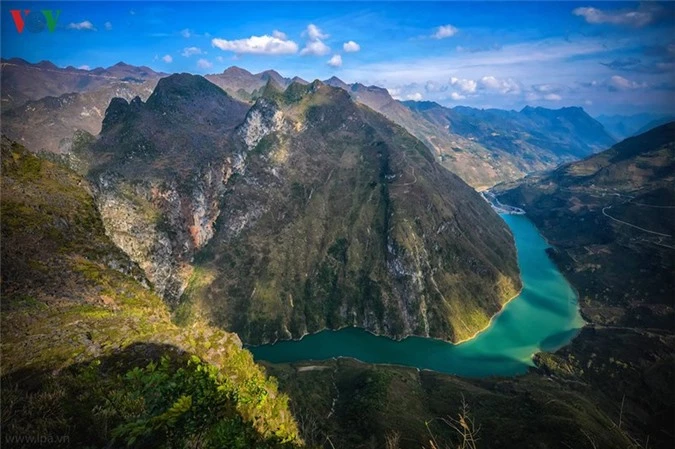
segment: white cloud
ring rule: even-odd
[[[187,28],[182,30],[181,29],[180,35],[185,38],[189,38],[192,34],[191,30]]]
[[[401,89],[397,88],[387,88],[388,93],[392,96],[392,98],[399,100],[401,97],[400,98],[401,93]]]
[[[199,59],[197,62],[197,67],[201,69],[208,69],[213,67],[213,64],[207,60],[205,59]]]
[[[324,34],[317,26],[313,24],[309,24],[306,30],[303,34],[308,36],[309,41],[315,41],[325,39],[329,37],[329,35],[328,34]]]
[[[562,100],[562,97],[560,95],[552,93],[548,94],[545,94],[543,98],[548,101],[558,101]]]
[[[330,47],[329,47],[321,41],[319,40],[312,42],[308,42],[305,47],[301,50],[300,55],[309,55],[322,56],[330,53]]]
[[[424,88],[427,93],[444,92],[448,90],[448,85],[443,83],[437,83],[432,81],[428,81],[424,84]]]
[[[603,38],[589,37],[582,37],[572,42],[557,38],[549,38],[536,41],[505,45],[498,49],[475,53],[466,52],[440,56],[414,56],[394,61],[367,62],[350,67],[344,74],[345,78],[365,80],[376,78],[386,80],[386,84],[395,86],[413,82],[422,83],[431,80],[437,83],[446,83],[450,75],[462,73],[463,77],[478,80],[486,74],[499,73],[501,77],[523,78],[530,84],[541,82],[539,78],[544,72],[546,79],[559,81],[561,77],[577,77],[580,69],[586,69],[589,74],[599,65],[590,58],[578,57],[600,54],[625,47],[626,43],[618,39],[609,41]],[[565,63],[570,58],[580,58],[579,62],[575,64]],[[597,70],[605,70],[598,66]]]
[[[452,92],[450,96],[451,99],[457,101],[457,100],[461,100],[466,98],[465,96],[460,94],[456,92]]]
[[[109,21],[104,23],[104,29],[107,31],[111,31],[113,27],[111,21],[110,23]]]
[[[68,29],[81,30],[96,31],[96,29],[92,23],[92,22],[91,22],[87,20],[77,23],[70,23],[67,27]]]
[[[504,94],[519,94],[522,90],[520,84],[515,80],[511,78],[502,79],[496,78],[493,76],[484,76],[479,80],[478,84],[480,88],[485,90],[494,91]]]
[[[171,55],[167,54],[161,58],[165,63],[169,63],[173,62],[173,59]]]
[[[328,38],[329,34],[324,34],[315,24],[309,24],[303,34],[308,39],[305,46],[300,53],[302,55],[307,55],[322,56],[330,53],[330,47],[325,44],[322,40]]]
[[[532,89],[540,93],[553,93],[559,90],[559,87],[552,84],[540,84],[536,85],[532,85]]]
[[[274,37],[281,40],[287,40],[287,35],[284,33],[278,30],[273,30],[272,35]]]
[[[268,55],[289,54],[298,52],[298,46],[295,42],[277,37],[266,35],[262,36],[252,36],[246,39],[232,40],[228,40],[217,38],[211,40],[212,46],[216,47],[224,51],[231,51],[240,54],[264,54]]]
[[[217,62],[222,63],[224,62],[224,58],[222,56],[218,56],[215,58]]]
[[[416,92],[415,93],[407,95],[406,98],[407,100],[420,101],[423,99],[422,93]]]
[[[467,79],[460,79],[453,76],[450,80],[450,84],[459,88],[461,92],[466,93],[475,93],[477,87],[477,83],[475,80]]]
[[[78,67],[78,69],[83,70],[91,70],[89,65],[82,65]]]
[[[603,11],[597,8],[591,7],[580,7],[575,9],[571,12],[577,16],[583,17],[589,24],[603,24],[624,25],[638,28],[649,24],[654,20],[658,10],[651,7],[634,10],[612,11]]]
[[[647,87],[647,83],[641,83],[627,79],[621,76],[615,75],[610,78],[607,82],[607,86],[612,90],[629,90],[642,88]]]
[[[196,47],[185,47],[181,53],[182,56],[186,57],[190,57],[194,55],[199,55],[203,54],[202,50],[200,48]]]
[[[335,53],[327,63],[329,66],[334,67],[340,67],[342,64],[342,59],[341,55]]]
[[[457,28],[449,24],[442,26],[438,27],[432,37],[436,39],[442,39],[454,36],[460,31]]]
[[[343,50],[346,52],[356,52],[360,51],[360,45],[357,43],[353,41],[348,41],[343,44]]]

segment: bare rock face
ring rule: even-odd
[[[96,199],[108,234],[144,271],[158,293],[170,302],[176,303],[185,289],[192,270],[190,264],[196,251],[204,247],[213,238],[215,223],[221,212],[222,195],[234,171],[235,154],[230,139],[235,126],[243,122],[248,107],[230,97],[217,87],[200,77],[188,75],[175,75],[161,80],[146,103],[137,97],[130,102],[120,98],[113,99],[106,111],[100,136],[81,152],[88,163],[89,176],[97,188]]]
[[[156,210],[152,202],[152,188],[148,185],[137,184],[133,186],[126,183],[120,178],[108,174],[100,176],[96,184],[98,188],[95,197],[107,234],[115,244],[140,266],[158,294],[165,297],[179,297],[184,288],[183,283],[176,280],[176,274],[179,270],[176,255],[180,248],[174,248],[174,243],[156,216]]]
[[[178,300],[186,288],[191,269],[189,264],[195,252],[205,246],[214,235],[214,224],[221,211],[219,200],[232,173],[232,169],[229,160],[224,160],[221,165],[214,167],[209,166],[191,180],[192,190],[186,192],[174,182],[160,182],[130,181],[109,172],[100,175],[96,180],[95,198],[105,226],[107,235],[135,262],[142,268],[157,293],[171,302]]]
[[[280,130],[283,125],[283,112],[273,103],[264,98],[257,101],[256,105],[250,110],[243,125],[239,129],[238,133],[243,139],[249,150],[253,148],[266,136],[273,132]]]

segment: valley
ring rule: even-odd
[[[673,441],[673,292],[675,179],[673,122],[619,142],[581,108],[501,110],[442,106],[438,103],[395,100],[386,89],[333,79],[309,81],[268,70],[256,74],[234,67],[216,75],[168,74],[120,63],[105,69],[75,69],[3,59],[2,163],[2,341],[3,433],[69,435],[60,447],[99,447],[366,448],[439,448],[437,441],[456,442],[455,416],[481,426],[481,448],[668,447]]]

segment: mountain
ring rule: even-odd
[[[586,311],[592,319],[603,324],[669,328],[675,316],[671,292],[675,286],[672,275],[674,261],[672,251],[675,221],[670,211],[675,205],[675,121],[640,135],[625,140],[608,150],[581,161],[565,165],[548,174],[527,178],[509,191],[509,185],[499,186],[502,202],[523,207],[546,236],[559,248],[570,278],[575,285],[580,285],[581,298],[593,302],[607,302],[624,306],[615,310],[603,307]],[[642,272],[650,272],[649,278],[641,277]]]
[[[650,438],[650,446],[672,447],[673,435],[663,430],[670,428],[675,415],[673,383],[675,343],[675,306],[673,302],[675,255],[675,121],[634,137],[629,138],[607,150],[584,160],[564,165],[550,173],[526,178],[516,184],[499,185],[496,190],[502,203],[521,206],[555,248],[550,254],[579,293],[582,315],[589,324],[570,345],[554,354],[540,354],[538,363],[549,373],[592,384],[615,403],[630,404],[625,415],[640,425],[634,431]]]
[[[205,321],[187,329],[175,325],[164,302],[151,290],[142,271],[107,236],[87,181],[69,169],[31,154],[25,148],[2,137],[2,259],[1,306],[3,435],[42,435],[54,447],[190,447],[196,443],[211,447],[231,447],[234,440],[242,447],[289,449],[301,446],[297,426],[288,409],[288,398],[279,392],[276,383],[257,366],[236,335],[211,327]],[[44,440],[7,440],[2,443],[4,447],[40,447]]]
[[[71,164],[87,174],[97,187],[96,200],[108,232],[114,242],[142,267],[157,292],[169,300],[176,300],[182,294],[191,271],[189,263],[196,249],[201,248],[213,235],[215,222],[222,210],[221,196],[237,162],[233,153],[231,135],[235,127],[243,121],[249,106],[231,97],[218,87],[202,77],[188,74],[177,74],[161,79],[145,103],[138,96],[130,102],[115,97],[107,108],[99,137],[82,136],[71,155]]]
[[[279,73],[273,70],[264,71],[257,74],[253,74],[236,66],[232,66],[219,74],[214,74],[206,75],[205,78],[223,89],[229,94],[238,99],[244,101],[252,101],[256,99],[270,80],[282,89],[284,89],[294,82],[302,84],[309,84],[297,76],[291,79],[282,77]]]
[[[398,101],[392,98],[386,89],[357,83],[349,85],[334,76],[325,83],[347,90],[355,100],[381,113],[391,120],[405,128],[428,146],[441,164],[479,190],[489,187],[499,182],[517,179],[531,172],[553,168],[559,163],[585,156],[611,145],[614,141],[597,121],[590,117],[580,108],[565,108],[558,110],[526,107],[522,111],[482,110],[465,107],[447,108],[433,102]]]
[[[100,136],[74,153],[97,187],[97,202],[109,234],[147,273],[156,289],[177,306],[185,316],[206,316],[221,326],[237,331],[244,341],[252,343],[299,337],[308,332],[354,325],[391,336],[428,335],[455,341],[471,336],[486,325],[493,314],[520,289],[514,246],[509,230],[481,197],[454,175],[437,166],[425,146],[383,116],[353,102],[345,92],[316,81],[309,85],[292,83],[284,92],[270,79],[252,109],[201,77],[184,74],[162,78],[147,102],[114,100],[107,110]]]
[[[672,115],[649,113],[641,113],[643,114],[625,115],[601,115],[596,118],[607,130],[611,135],[618,139],[623,139],[646,132],[650,129],[666,123],[675,119]]]
[[[1,101],[3,112],[32,100],[39,100],[45,97],[59,97],[65,94],[93,91],[113,83],[140,84],[149,80],[156,80],[165,74],[156,72],[147,67],[137,67],[122,63],[106,68],[98,68],[91,70],[77,69],[73,67],[60,68],[47,61],[33,64],[19,58],[1,59],[2,77],[1,81],[2,93]]]
[[[327,84],[347,90],[355,100],[381,113],[391,120],[404,128],[428,146],[437,160],[442,165],[459,176],[470,185],[479,190],[493,185],[500,181],[516,179],[525,175],[523,171],[517,167],[518,161],[508,155],[501,156],[495,155],[479,144],[470,140],[449,132],[441,125],[430,121],[391,97],[386,89],[373,86],[368,87],[358,83],[349,85],[334,77],[326,81]]]
[[[586,309],[587,316],[595,322],[609,325],[671,328],[675,315],[671,292],[675,287],[672,272],[675,261],[672,250],[675,233],[675,217],[670,211],[675,207],[675,121],[625,140],[608,150],[581,161],[565,165],[548,174],[527,178],[515,187],[499,186],[502,202],[523,207],[550,241],[562,251],[559,255],[573,284],[578,285],[583,299],[595,304],[607,304]],[[639,274],[649,272],[648,278]]]
[[[508,111],[493,109],[484,110],[466,107],[445,108],[436,104],[419,104],[415,102],[404,102],[407,106],[418,111],[429,120],[442,125],[452,132],[479,143],[490,150],[516,155],[523,164],[534,161],[542,163],[545,167],[552,167],[563,161],[585,157],[614,143],[613,139],[600,124],[579,107],[571,107],[554,110],[538,107],[526,107],[519,111]]]
[[[636,131],[633,135],[637,135],[645,133],[652,129],[660,126],[666,124],[675,120],[675,116],[664,116],[651,121]]]
[[[146,67],[135,67],[121,62],[107,69],[82,70],[69,67],[64,69],[47,62],[32,64],[17,58],[2,61],[2,115],[3,133],[11,139],[21,142],[32,151],[65,154],[70,152],[74,134],[80,130],[95,135],[100,132],[103,115],[112,98],[118,97],[130,100],[137,96],[146,99],[152,92],[158,80],[164,74],[157,73]]]
[[[101,130],[101,124],[106,109],[112,98],[123,98],[129,101],[136,97],[146,99],[152,92],[158,80],[154,79],[139,83],[132,83],[112,81],[107,85],[90,91],[78,93],[68,93],[55,97],[49,96],[36,100],[30,100],[23,104],[2,112],[3,131],[9,138],[20,142],[34,151],[64,154],[69,153],[73,142],[73,136],[78,131],[83,131],[96,136]]]

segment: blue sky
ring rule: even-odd
[[[381,85],[399,99],[432,100],[443,104],[518,109],[527,104],[553,107],[579,105],[596,115],[602,113],[675,112],[675,2],[504,2],[378,3],[356,2],[323,3],[247,2],[243,3],[123,2],[1,2],[2,58],[20,57],[32,62],[49,60],[60,66],[105,67],[121,61],[165,72],[217,73],[234,64],[253,72],[274,68],[285,76],[299,76],[308,80],[337,76],[345,81]],[[61,10],[54,32],[32,32],[40,26],[40,9]],[[9,10],[26,8],[35,12],[25,17],[25,30],[19,35]]]

